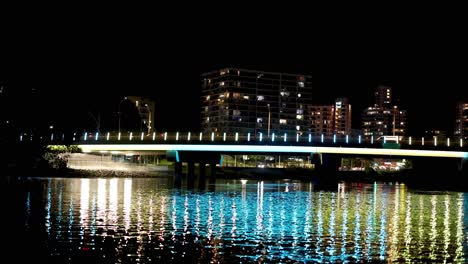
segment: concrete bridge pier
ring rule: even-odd
[[[175,169],[174,178],[174,184],[176,188],[181,188],[182,182],[182,162],[175,162],[174,165],[174,171]]]
[[[193,189],[194,187],[195,169],[195,163],[193,161],[189,161],[187,167],[187,188],[189,189]]]

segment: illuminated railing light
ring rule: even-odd
[[[141,139],[143,142],[144,138],[144,132],[142,132],[141,135]]]
[[[333,143],[336,143],[336,134],[334,134],[333,137]]]
[[[262,132],[259,132],[259,140],[261,143],[262,139]]]
[[[358,138],[358,143],[361,144],[361,135],[359,135]]]
[[[247,141],[250,142],[250,131],[247,135]]]
[[[88,134],[89,133],[85,132],[84,137],[84,141],[86,141],[88,136]]]
[[[308,136],[308,141],[310,144],[312,140],[312,136],[310,133]]]
[[[287,142],[287,133],[284,133],[284,142]]]
[[[346,135],[346,142],[348,145],[349,141],[349,135]]]
[[[20,135],[20,141],[23,141],[23,137],[24,136]]]
[[[450,147],[450,138],[447,138],[447,146]]]
[[[108,141],[110,137],[110,133],[108,132],[107,131],[106,140]]]
[[[296,142],[299,142],[299,134],[296,134]]]
[[[188,132],[187,139],[187,141],[190,141],[191,139],[191,132]]]
[[[180,140],[179,139],[179,132],[176,132],[176,141]]]
[[[98,141],[99,137],[99,132],[97,132],[96,135],[95,140]]]
[[[386,142],[386,137],[384,135],[384,145]]]
[[[321,143],[324,143],[324,134],[321,134]]]
[[[238,132],[236,132],[235,135],[235,140],[237,143],[238,139]]]
[[[272,136],[271,141],[274,142],[275,140],[275,133],[272,133]]]
[[[202,141],[202,137],[203,133],[201,131],[199,134],[199,141]]]
[[[211,135],[211,141],[214,141],[214,132],[212,132]]]
[[[130,132],[129,139],[131,141],[133,137],[133,132]]]
[[[409,137],[409,145],[412,145],[412,137]]]
[[[399,144],[399,136],[397,136],[396,141],[397,144]]]
[[[463,140],[464,139],[460,138],[460,147],[463,147]]]
[[[169,133],[165,132],[164,135],[164,141],[168,140],[167,139],[167,134]]]
[[[154,141],[156,137],[156,132],[153,132],[152,139]]]
[[[119,132],[118,135],[118,141],[122,140],[121,139],[121,132]]]
[[[52,132],[50,140],[53,141],[54,137],[54,134]]]
[[[371,144],[375,143],[374,142],[374,136],[372,134],[371,139]]]
[[[437,146],[437,138],[438,137],[434,136],[434,146]]]
[[[424,146],[424,137],[422,137],[422,146]]]
[[[223,141],[226,141],[226,132],[224,132],[223,135]]]

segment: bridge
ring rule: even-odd
[[[176,162],[176,171],[179,163],[187,162],[190,168],[192,163],[209,164],[213,166],[219,164],[223,154],[271,154],[310,155],[318,167],[333,170],[337,169],[342,157],[357,156],[370,156],[403,158],[412,157],[417,163],[421,163],[420,167],[433,167],[435,160],[443,166],[455,166],[458,170],[462,170],[468,158],[468,150],[462,139],[452,140],[448,138],[441,139],[436,138],[388,136],[379,138],[358,136],[352,137],[348,135],[316,136],[309,134],[302,134],[272,133],[268,135],[261,133],[242,133],[164,132],[154,132],[150,134],[143,132],[137,133],[129,132],[125,133],[113,132],[84,132],[71,135],[52,135],[41,138],[51,145],[65,144],[78,146],[84,153],[137,154],[165,153]],[[20,141],[34,140],[26,135],[20,135]]]

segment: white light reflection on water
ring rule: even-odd
[[[42,227],[52,235],[46,239],[55,241],[47,244],[61,248],[67,248],[69,253],[76,249],[60,243],[86,244],[88,250],[96,250],[100,237],[112,236],[120,251],[115,251],[122,259],[131,258],[143,260],[150,254],[152,258],[169,254],[174,258],[196,253],[201,262],[217,261],[256,262],[261,259],[267,262],[370,262],[385,261],[463,263],[465,259],[464,222],[464,193],[435,193],[413,192],[404,185],[375,184],[363,185],[340,184],[336,189],[328,191],[316,191],[311,183],[300,184],[288,182],[289,191],[285,192],[285,184],[253,181],[243,184],[238,181],[227,184],[217,183],[217,191],[201,192],[174,191],[166,185],[155,184],[159,179],[71,179],[50,180],[45,181],[43,221],[51,223]],[[23,200],[33,213],[36,209],[30,198]],[[156,236],[151,236],[153,230],[157,232]]]

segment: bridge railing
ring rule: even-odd
[[[306,133],[300,134],[281,133],[273,132],[269,135],[260,132],[256,133],[199,132],[155,132],[151,133],[139,132],[82,132],[84,133],[60,134],[52,134],[45,136],[37,136],[25,134],[21,134],[18,139],[22,142],[41,141],[50,144],[244,144],[267,145],[293,145],[316,146],[316,145],[383,148],[387,147],[394,148],[401,148],[448,149],[457,150],[465,148],[464,142],[462,138],[457,139],[432,137],[416,137],[408,136],[392,138],[392,142],[386,142],[386,137],[363,136],[361,135],[356,136],[336,134],[331,136],[321,135],[314,135]]]

